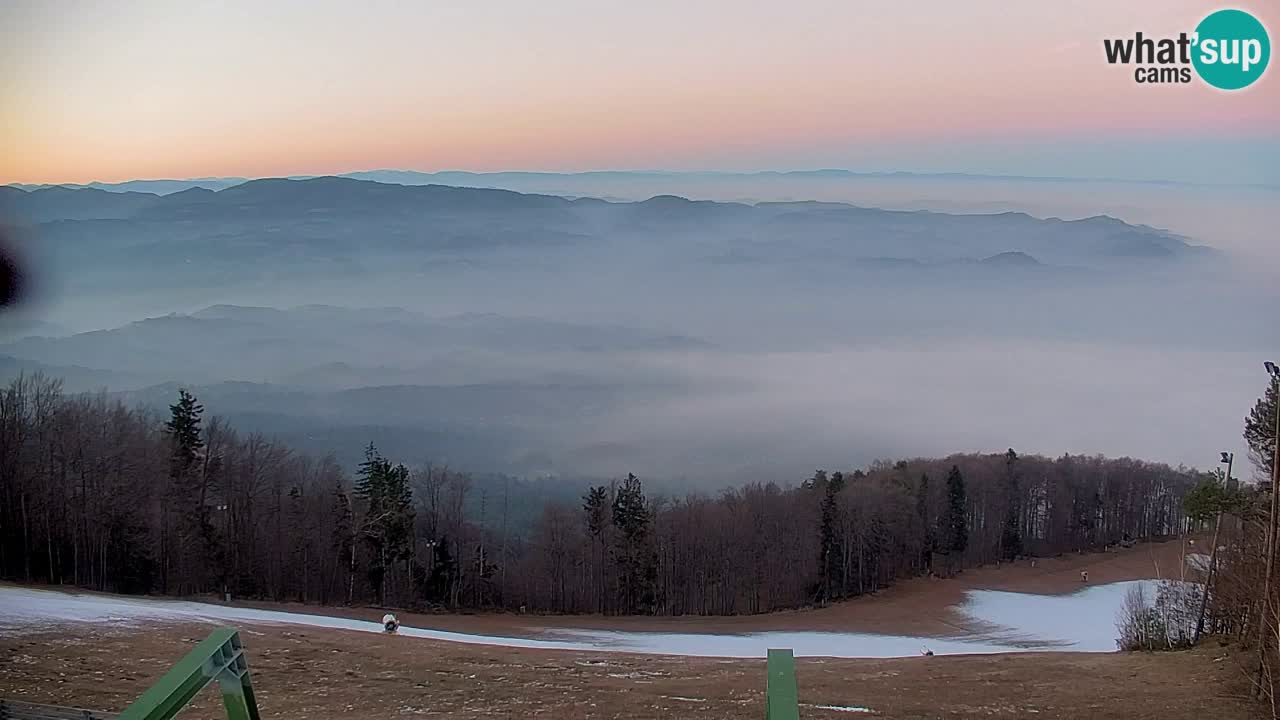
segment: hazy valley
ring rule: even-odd
[[[1280,331],[1263,320],[1276,291],[1200,240],[1103,216],[1066,221],[1012,212],[973,214],[881,210],[831,202],[710,202],[662,195],[641,201],[609,201],[435,185],[395,185],[348,178],[249,181],[212,190],[194,185],[161,195],[124,188],[0,188],[3,205],[36,268],[40,303],[28,318],[11,319],[0,353],[3,377],[39,370],[64,379],[68,391],[107,390],[163,410],[177,386],[193,387],[215,415],[353,463],[368,440],[407,460],[451,462],[480,472],[608,476],[634,468],[652,476],[721,482],[805,473],[814,462],[862,462],[902,453],[989,450],[1010,442],[1041,452],[1137,453],[1174,462],[1198,463],[1209,442],[1153,427],[1115,442],[1113,429],[1150,415],[1193,411],[1229,422],[1251,390],[1245,362],[1236,381],[1229,358],[1274,344]],[[1204,395],[1191,379],[1211,367],[1232,394]],[[583,183],[600,177],[512,175],[494,181]],[[605,184],[654,182],[654,177],[602,174]],[[1061,409],[1031,424],[1022,417],[1048,403]]]

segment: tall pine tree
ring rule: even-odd
[[[1245,421],[1244,437],[1249,447],[1249,456],[1257,471],[1260,479],[1269,481],[1272,477],[1276,443],[1276,416],[1280,402],[1277,396],[1279,384],[1273,380],[1269,380],[1268,386],[1262,397],[1258,399]]]
[[[171,417],[165,425],[165,431],[170,447],[169,484],[162,496],[161,557],[162,583],[167,591],[171,578],[171,572],[176,571],[178,585],[188,591],[201,589],[204,580],[191,570],[197,564],[199,539],[212,537],[212,531],[207,509],[201,501],[195,470],[204,445],[201,433],[201,421],[204,408],[188,390],[180,389],[178,402],[170,406]]]
[[[949,554],[958,555],[962,557],[968,545],[968,533],[967,502],[965,481],[957,465],[953,465],[948,474],[947,481],[948,506],[947,511],[947,550]]]
[[[1021,526],[1021,495],[1019,473],[1017,464],[1018,456],[1011,447],[1005,454],[1005,487],[1006,511],[1001,538],[1001,554],[1005,560],[1012,560],[1023,553]]]
[[[201,435],[201,421],[204,408],[199,404],[194,396],[185,389],[180,389],[178,403],[170,405],[171,417],[165,426],[165,431],[171,441],[171,477],[176,480],[189,471],[195,463],[204,445]]]
[[[591,537],[593,556],[592,561],[595,566],[596,574],[597,611],[603,614],[606,610],[606,594],[605,541],[606,525],[609,519],[607,490],[606,486],[591,486],[583,499],[584,503],[583,508],[588,535]]]
[[[379,604],[385,604],[387,599],[387,576],[392,566],[400,561],[407,561],[411,555],[413,526],[412,493],[409,470],[403,465],[393,465],[378,452],[372,443],[366,448],[365,461],[360,465],[355,488],[355,496],[366,503],[366,511],[360,533],[371,549],[371,563],[368,569],[370,584],[377,590]]]
[[[840,562],[842,556],[839,535],[837,531],[839,524],[839,513],[838,496],[846,484],[842,473],[835,471],[828,480],[823,470],[815,474],[814,481],[816,487],[821,487],[823,496],[820,506],[820,537],[821,573],[820,602],[824,603],[841,596],[843,592]]]
[[[656,556],[651,540],[652,515],[643,492],[641,481],[631,473],[617,490],[612,508],[613,525],[618,529],[615,552],[619,573],[619,598],[622,611],[628,614],[652,611],[654,605],[653,586],[656,575]]]

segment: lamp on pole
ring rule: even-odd
[[[1218,550],[1220,533],[1222,522],[1222,507],[1220,497],[1215,514],[1215,526],[1206,579],[1202,595],[1193,642],[1198,643],[1204,627],[1208,599],[1216,568],[1216,557]],[[1220,462],[1227,466],[1223,489],[1228,491],[1231,487],[1231,476],[1234,454],[1229,452],[1222,452]]]
[[[222,563],[222,580],[223,600],[228,603],[232,600],[229,588],[231,545],[229,502],[224,502],[215,506],[215,510],[221,514],[224,519],[224,543]]]

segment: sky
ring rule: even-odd
[[[462,2],[172,0],[6,0],[0,14],[0,183],[117,181],[142,178],[318,174],[377,168],[566,171],[597,169],[742,170],[820,168],[1176,180],[1209,183],[1280,183],[1280,70],[1273,67],[1254,87],[1233,94],[1193,85],[1136,85],[1130,69],[1105,63],[1102,38],[1187,32],[1220,4],[1198,0],[1078,0],[1074,2],[790,0],[786,2],[569,0]],[[1264,0],[1242,0],[1231,5],[1251,11],[1278,35],[1280,8]]]

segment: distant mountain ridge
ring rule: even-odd
[[[206,383],[234,378],[300,382],[305,377],[309,385],[348,386],[422,383],[424,377],[441,377],[442,368],[463,367],[509,354],[515,357],[713,350],[713,345],[693,337],[618,326],[594,325],[483,313],[433,317],[396,307],[363,309],[311,304],[288,309],[225,305],[210,306],[189,314],[172,314],[144,319],[114,328],[51,338],[32,336],[0,344],[0,371],[42,371],[71,378],[78,389],[128,384],[137,388],[140,376]],[[394,369],[368,365],[368,346],[401,365]]]
[[[210,177],[206,178],[134,180],[110,183],[99,182],[54,184],[12,184],[8,186],[28,191],[56,187],[71,189],[94,189],[112,192],[140,192],[161,195],[170,194],[193,188],[200,188],[212,190],[219,190],[246,182],[250,178],[236,177]]]
[[[1122,274],[1219,259],[1220,253],[1169,232],[1108,217],[1063,220],[1020,213],[952,214],[921,210],[887,210],[827,202],[718,202],[661,194],[642,201],[610,201],[485,188],[383,183],[327,176],[313,179],[260,178],[216,191],[194,188],[170,194],[55,188],[27,191],[0,187],[0,212],[27,225],[43,265],[75,270],[65,276],[65,291],[83,296],[133,291],[181,292],[188,287],[226,288],[209,300],[237,299],[233,288],[350,286],[363,283],[384,296],[400,297],[421,287],[448,288],[466,273],[509,287],[528,286],[536,293],[556,292],[564,283],[636,272],[660,284],[673,276],[712,273],[723,286],[741,287],[754,274],[770,274],[773,288],[843,271],[869,277],[890,268],[897,282],[983,285],[993,272],[1025,276],[1028,282],[1056,282],[1056,275],[1090,273]]]
[[[197,183],[171,192],[107,189],[108,185],[99,183],[87,185],[0,185],[0,202],[20,213],[33,207],[44,212],[34,222],[54,220],[128,218],[160,208],[171,210],[184,207],[250,202],[256,204],[277,203],[288,209],[322,200],[373,201],[412,197],[419,206],[446,206],[461,209],[519,207],[558,207],[577,204],[627,205],[664,210],[698,207],[711,208],[753,207],[762,210],[861,210],[869,212],[901,212],[949,215],[958,214],[923,210],[904,211],[888,210],[830,201],[765,201],[750,203],[690,199],[676,195],[655,195],[643,201],[614,201],[585,197],[566,198],[560,195],[435,182],[401,183],[364,177],[383,173],[352,173],[347,175],[280,178],[236,179],[214,189]],[[1100,215],[1076,220],[1042,219],[1065,222],[1102,224],[1155,230],[1148,226],[1130,224],[1113,216]],[[1041,219],[1018,211],[993,213],[961,213],[957,215],[983,215]],[[447,176],[480,177],[484,174],[443,172],[431,174],[413,173],[435,179]],[[183,183],[188,181],[133,181],[109,187],[135,186],[145,182]],[[572,174],[577,178],[610,172]],[[502,173],[535,176],[539,173]]]
[[[929,172],[878,170],[861,171],[841,168],[768,170],[749,172],[719,171],[605,170],[572,172],[530,171],[481,171],[447,170],[429,172],[397,169],[381,169],[338,173],[331,176],[398,184],[436,184],[491,187],[501,187],[503,183],[514,180],[547,179],[586,179],[623,178],[658,180],[670,178],[711,179],[738,178],[808,178],[897,180],[918,179],[962,181],[991,181],[1037,183],[1083,183],[1098,182],[1141,185],[1205,187],[1246,187],[1280,189],[1274,185],[1225,183],[1209,185],[1157,179],[1129,179],[1121,178],[952,172]],[[142,179],[114,182],[68,183],[12,183],[7,186],[27,190],[55,187],[74,189],[90,188],[113,192],[143,192],[165,195],[192,188],[218,190],[244,183],[255,178],[237,177],[205,177],[182,179]],[[314,179],[325,175],[291,175],[288,179]]]

